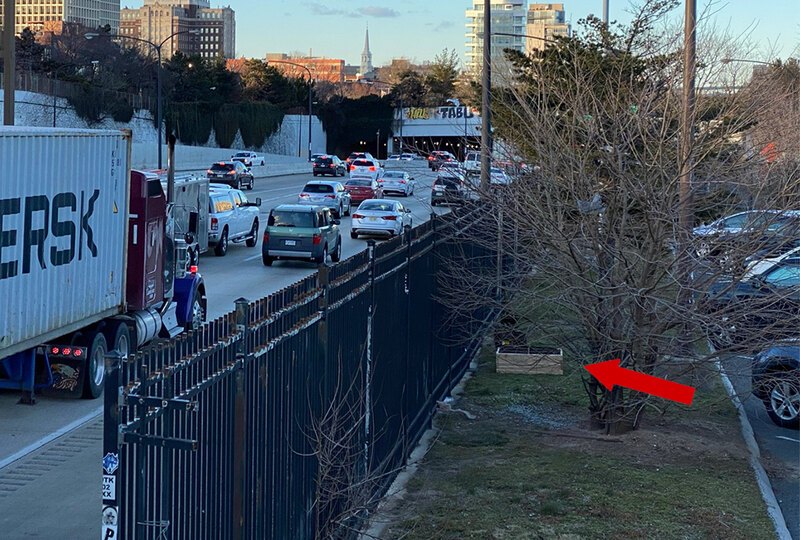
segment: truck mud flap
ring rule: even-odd
[[[83,389],[84,370],[86,366],[85,358],[88,354],[88,349],[84,347],[50,345],[43,348],[47,364],[52,375],[52,384],[43,389],[43,394],[52,396],[81,398]]]

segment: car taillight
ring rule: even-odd
[[[385,220],[396,221],[397,219],[397,217],[393,215],[389,215],[387,216],[383,216],[384,221]]]
[[[431,161],[435,158],[433,156],[429,156],[428,159],[430,161]]]
[[[214,217],[212,217],[211,220],[211,229],[213,230],[217,230],[218,228],[219,222],[218,224],[218,219]]]
[[[263,235],[263,240],[264,244],[267,244],[269,241],[269,234],[266,230]]]
[[[232,170],[227,173],[229,175],[235,175],[236,173],[236,171],[234,170]]]
[[[208,169],[207,172],[207,174],[213,174],[213,171],[210,169]]]
[[[406,180],[400,180],[399,183],[401,184],[405,184],[407,183]]]
[[[334,199],[337,197],[334,195],[332,195],[328,194],[330,195],[325,195],[325,198],[330,199]]]
[[[321,242],[321,235],[319,234],[314,234],[312,238],[312,241],[313,245],[319,245]]]
[[[352,215],[353,220],[354,219],[363,219],[364,217],[363,215],[356,213]]]
[[[336,165],[332,163],[328,166],[331,168],[334,168],[335,166]]]
[[[305,193],[302,193],[298,196],[301,198],[309,198],[309,194]]]
[[[376,169],[376,167],[374,166],[372,166],[368,169],[371,171],[375,171]]]

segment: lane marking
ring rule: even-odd
[[[777,439],[781,439],[786,440],[792,442],[800,443],[800,439],[795,439],[790,437],[784,436],[776,436]]]
[[[31,444],[8,457],[0,461],[0,470],[17,461],[56,439],[61,437],[89,422],[103,413],[103,406],[99,406],[94,410],[86,415],[64,426]]]

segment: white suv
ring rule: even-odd
[[[467,152],[463,165],[463,167],[467,175],[479,175],[481,170],[481,157],[479,152]]]
[[[253,247],[257,244],[259,224],[259,208],[261,204],[261,199],[257,197],[254,202],[250,202],[242,191],[234,189],[222,184],[211,184],[209,195],[209,246],[214,246],[215,255],[222,256],[226,254],[230,242],[238,243],[244,241],[248,247]]]

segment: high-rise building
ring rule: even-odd
[[[541,50],[548,46],[549,42],[560,36],[569,36],[571,30],[570,26],[565,20],[564,4],[531,4],[528,9],[527,20],[526,33],[529,37],[526,38],[526,51],[529,55],[535,49]]]
[[[368,77],[374,70],[372,62],[372,54],[370,50],[369,39],[369,32],[367,26],[365,37],[365,41],[364,48],[361,55],[360,73],[361,77]]]
[[[94,29],[108,25],[115,34],[119,30],[120,10],[120,0],[16,0],[15,9],[15,33],[19,34],[26,26],[35,31],[43,30],[46,26],[53,28],[55,23],[64,23],[77,24],[89,29]],[[4,1],[0,0],[0,21],[2,18]]]
[[[491,0],[491,27],[492,33],[517,34],[521,36],[512,36],[492,35],[492,64],[505,64],[504,48],[525,52],[525,38],[521,37],[525,32],[527,0]],[[483,0],[473,0],[473,6],[466,10],[466,67],[468,72],[476,73],[481,69],[483,61],[483,52],[484,4]]]
[[[235,12],[229,7],[210,8],[209,0],[145,0],[143,7],[134,9],[126,8],[122,9],[120,15],[120,34],[160,43],[173,33],[191,30],[197,30],[197,35],[181,34],[166,42],[162,50],[162,57],[167,60],[177,51],[190,55],[198,55],[204,58],[211,59],[220,57],[235,58]],[[147,46],[143,45],[142,50],[147,52]]]

